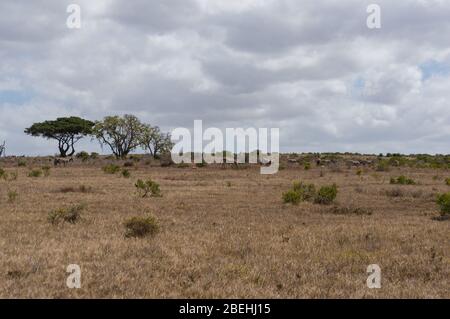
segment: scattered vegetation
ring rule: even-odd
[[[124,178],[129,178],[131,175],[130,171],[126,169],[122,169],[121,174]]]
[[[101,169],[107,174],[115,174],[122,170],[121,169],[120,166],[113,164],[109,164],[105,166]]]
[[[35,169],[31,170],[28,174],[28,177],[37,178],[42,176],[43,175],[43,171],[40,169]]]
[[[438,195],[436,202],[440,208],[441,216],[450,216],[450,193],[446,193]]]
[[[152,236],[158,232],[159,228],[157,221],[154,217],[134,217],[125,221],[124,223],[125,229],[126,227],[125,237],[129,238],[132,237],[137,238],[141,238],[149,235]]]
[[[326,205],[331,204],[335,199],[337,195],[337,185],[334,184],[330,186],[322,186],[317,192],[314,184],[305,184],[301,182],[294,182],[292,189],[282,194],[283,202],[288,203],[297,204],[304,201],[311,201],[317,204],[321,204]]]
[[[11,203],[15,202],[18,197],[18,192],[14,190],[9,190],[7,194],[8,198],[8,202]]]
[[[85,152],[86,151],[82,151],[80,152],[75,155],[76,157],[77,158],[82,160],[82,162],[84,162],[88,161],[90,157],[89,153]]]
[[[338,192],[337,186],[338,185],[334,184],[330,186],[324,186],[319,189],[315,198],[314,202],[318,204],[328,205],[334,202]]]
[[[7,180],[8,176],[8,174],[4,169],[0,168],[0,179],[2,179]]]
[[[76,192],[83,193],[91,193],[93,192],[92,187],[83,185],[79,185],[81,186],[75,187],[71,186],[63,187],[59,190],[59,192],[64,193],[78,193]]]
[[[139,196],[140,196],[144,198],[148,196],[149,195],[152,197],[161,197],[160,185],[150,179],[146,181],[144,181],[140,179],[139,178],[135,184],[135,188],[136,186]]]
[[[405,177],[407,176],[402,175],[396,178],[392,177],[390,180],[390,184],[403,185],[416,185],[416,182],[412,179]]]
[[[359,215],[357,216],[366,215],[372,215],[372,210],[365,208],[358,207],[350,205],[351,206],[343,206],[345,207],[338,206],[334,205],[336,206],[331,207],[330,211],[332,214],[341,215]]]
[[[51,211],[48,216],[48,220],[51,224],[56,225],[62,222],[66,222],[68,223],[75,224],[80,218],[81,212],[84,210],[85,206],[83,205],[78,205],[68,208],[61,208]]]
[[[50,168],[51,170],[50,166],[44,166],[41,168],[44,176],[46,177],[50,176]]]
[[[18,163],[18,167],[26,167],[27,163],[25,160],[19,160]]]
[[[450,178],[447,178],[445,181],[446,185],[449,186],[450,186]]]

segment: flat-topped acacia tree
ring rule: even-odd
[[[38,123],[34,123],[31,127],[25,129],[25,133],[34,136],[43,137],[49,139],[53,139],[58,141],[58,147],[61,157],[71,156],[75,153],[74,144],[79,141],[83,137],[92,133],[92,127],[94,126],[94,122],[77,117],[62,117],[55,120]]]

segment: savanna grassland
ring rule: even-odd
[[[450,298],[450,220],[438,220],[439,208],[436,203],[436,194],[450,192],[445,180],[450,177],[450,170],[412,167],[392,167],[378,171],[374,167],[318,166],[312,161],[310,170],[296,163],[284,163],[278,175],[260,175],[259,166],[225,167],[162,167],[155,161],[133,161],[127,164],[129,174],[122,174],[125,161],[108,160],[121,168],[119,172],[105,173],[102,169],[108,159],[80,161],[56,167],[46,159],[3,159],[0,166],[8,176],[0,180],[0,298],[9,298],[313,298]],[[292,204],[283,202],[283,194],[291,188],[294,181],[313,183],[318,187],[335,183],[338,188],[337,199],[328,206],[308,201]],[[128,236],[124,223],[132,217],[153,217],[157,227],[150,235],[141,237]],[[80,264],[82,288],[69,290],[66,285],[66,267],[70,264]],[[368,289],[366,267],[371,264],[379,264],[382,270],[382,289]],[[141,196],[134,185],[138,179],[151,180],[159,184],[161,196]],[[79,206],[77,218],[52,223],[52,212]],[[415,181],[413,185],[393,185],[390,179],[403,175]],[[29,172],[50,164],[41,174]]]

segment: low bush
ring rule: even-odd
[[[294,190],[290,190],[286,192],[282,194],[282,196],[284,203],[290,203],[296,205],[298,204],[302,201],[302,197],[299,193]]]
[[[48,220],[51,224],[56,225],[60,223],[61,222],[65,222],[69,223],[74,224],[80,219],[81,212],[84,210],[85,206],[83,205],[77,205],[69,208],[61,208],[51,211],[48,216]]]
[[[397,198],[398,197],[402,197],[406,196],[405,192],[401,189],[397,187],[397,188],[390,189],[385,191],[385,195],[389,197]]]
[[[407,176],[402,175],[396,178],[392,177],[390,181],[390,184],[405,185],[414,185],[417,183],[412,179],[405,177]]]
[[[305,184],[301,182],[294,182],[292,189],[284,193],[283,194],[283,202],[288,203],[297,204],[304,201],[312,201],[318,204],[331,204],[335,199],[337,195],[338,190],[336,185],[334,184],[330,186],[322,186],[317,192],[314,184]]]
[[[126,169],[122,169],[121,174],[124,178],[129,178],[131,175],[130,171]]]
[[[9,190],[7,194],[8,198],[8,202],[11,203],[15,202],[18,196],[18,192],[14,190]]]
[[[338,191],[337,186],[338,185],[334,184],[330,186],[324,186],[319,189],[315,198],[314,202],[318,204],[328,205],[334,202],[334,201],[337,196]]]
[[[158,232],[159,228],[157,221],[154,217],[132,217],[124,222],[125,229],[126,227],[125,237],[130,238],[130,237],[141,238],[149,235],[153,236]]]
[[[441,216],[445,216],[450,215],[450,193],[446,193],[438,195],[436,202],[440,208]]]
[[[312,200],[316,195],[316,189],[314,184],[305,184],[301,182],[294,182],[292,190],[300,194],[302,202],[303,201]]]
[[[50,166],[44,166],[41,168],[43,172],[44,177],[45,176],[46,177],[50,176],[50,168],[51,170]]]
[[[372,211],[370,209],[353,206],[346,206],[342,207],[338,206],[333,206],[330,210],[331,214],[341,215],[359,215],[357,216],[366,215],[372,215]]]
[[[114,174],[118,173],[121,169],[120,166],[113,164],[109,164],[105,166],[101,169],[107,174]]]
[[[75,155],[76,157],[77,158],[82,160],[82,162],[86,162],[90,157],[89,153],[85,152],[86,151],[82,151],[80,152]]]
[[[447,178],[445,181],[446,185],[449,186],[450,186],[450,178]]]
[[[29,177],[37,178],[42,176],[43,172],[41,169],[35,169],[31,170],[28,174],[28,178]]]
[[[134,184],[137,189],[139,195],[144,198],[148,196],[149,195],[152,197],[161,197],[160,186],[159,184],[155,182],[150,179],[146,181],[140,179]]]
[[[25,167],[27,164],[28,163],[24,160],[19,160],[18,163],[18,167]]]
[[[0,168],[0,179],[2,179],[7,180],[8,178],[8,174],[4,169]]]

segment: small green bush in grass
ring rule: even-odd
[[[407,178],[408,177],[402,175],[396,178],[392,177],[390,181],[390,184],[405,185],[415,185],[416,183],[413,179]]]
[[[61,208],[51,211],[48,216],[48,220],[51,224],[55,225],[60,223],[61,222],[67,222],[73,224],[75,224],[80,218],[81,212],[84,210],[85,206],[83,205],[77,205],[69,208]]]
[[[314,200],[315,203],[319,204],[328,205],[334,202],[338,192],[337,186],[338,185],[334,184],[330,186],[324,186],[320,188]]]
[[[120,166],[113,164],[109,164],[105,166],[101,169],[107,174],[114,174],[118,173],[121,169]]]
[[[90,157],[89,153],[85,152],[86,151],[82,151],[76,154],[76,158],[80,159],[83,161],[81,162],[86,162]]]
[[[159,228],[157,221],[154,217],[134,217],[125,221],[124,225],[126,229],[125,237],[129,238],[131,237],[140,238],[144,237],[148,235],[154,235],[158,232]]]
[[[35,169],[31,170],[28,174],[28,177],[37,178],[42,176],[43,172],[41,169]]]
[[[142,197],[146,197],[149,195],[152,197],[161,197],[160,185],[150,179],[146,181],[139,179],[135,184],[136,189],[137,187],[138,194]]]
[[[122,169],[121,173],[124,178],[129,178],[131,175],[130,171],[127,169]]]
[[[15,202],[18,196],[18,192],[14,190],[9,190],[7,195],[8,197],[8,202],[11,203]]]
[[[50,168],[51,170],[50,166],[44,166],[42,167],[43,175],[46,177],[50,176]]]
[[[450,193],[445,193],[443,194],[438,195],[436,202],[440,208],[441,216],[450,215]]]
[[[449,186],[450,186],[450,178],[447,178],[445,181],[446,185]]]
[[[18,166],[21,167],[25,167],[27,164],[28,163],[24,160],[19,160],[18,162]]]
[[[289,190],[282,195],[284,203],[290,203],[295,205],[299,204],[302,200],[302,197],[300,193],[294,190]]]
[[[8,174],[4,169],[0,168],[0,179],[3,179],[7,180],[8,178]]]

